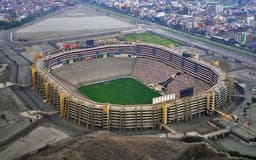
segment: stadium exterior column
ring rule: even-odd
[[[42,58],[42,54],[40,53],[36,53],[34,57],[34,62],[31,67],[31,71],[32,75],[31,74],[32,78],[31,76],[32,80],[32,85],[35,89],[36,83],[36,69],[35,64],[38,59]]]
[[[42,54],[40,53],[36,53],[34,58],[34,62],[31,67],[31,71],[32,85],[33,88],[36,88],[36,84],[38,84],[35,82],[37,81],[36,77],[37,79],[36,74],[36,69],[35,64],[38,59],[42,58]]]
[[[62,91],[60,94],[59,92],[60,102],[60,113],[63,118],[64,115],[64,108],[65,102],[64,104],[65,96],[65,95]]]
[[[103,106],[103,113],[105,113],[107,117],[107,128],[109,131],[110,127],[109,129],[110,126],[109,121],[110,123],[109,118],[110,118],[109,115],[110,104],[106,104],[108,105]]]
[[[110,128],[110,114],[109,116],[110,111],[109,113],[110,108],[110,104],[108,104],[107,107],[107,113],[106,111],[107,115],[107,125],[108,131]]]
[[[163,119],[162,117],[162,123],[167,124],[167,106],[168,105],[164,104],[162,106],[162,115]]]
[[[206,105],[208,111],[209,109],[210,111],[210,103],[211,93],[209,91],[206,96],[207,98],[207,107]]]
[[[65,109],[65,119],[68,120],[69,116],[69,109],[70,101],[71,97],[70,96],[66,96],[66,100]]]

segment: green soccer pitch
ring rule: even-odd
[[[149,33],[147,32],[145,33],[134,34],[128,35],[123,35],[125,36],[121,37],[121,40],[126,41],[132,42],[136,42],[137,38],[138,39],[143,43],[150,43],[159,45],[167,47],[169,47],[170,44],[174,44],[175,46],[176,47],[184,45],[182,42],[179,42],[172,39],[168,39],[160,36],[153,33]]]
[[[131,78],[120,78],[122,79],[117,79],[115,80],[98,83],[90,85],[82,86],[78,89],[80,93],[84,94],[87,97],[95,102],[106,103],[125,105],[142,104],[152,104],[152,98],[160,96],[160,94],[149,88],[144,85],[136,80]]]

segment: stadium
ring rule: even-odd
[[[90,48],[57,53],[43,57],[37,56],[35,62],[32,67],[32,86],[44,99],[48,103],[55,107],[63,118],[68,120],[71,119],[79,125],[83,125],[87,127],[93,127],[111,130],[118,130],[122,131],[131,130],[156,129],[163,125],[168,125],[175,122],[184,121],[189,121],[195,118],[199,118],[204,114],[212,114],[217,110],[223,108],[232,102],[233,88],[233,79],[229,77],[217,67],[203,62],[199,60],[185,57],[168,48],[156,45],[139,43],[135,44],[120,44],[101,46]]]

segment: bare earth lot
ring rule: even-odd
[[[75,160],[81,159],[90,160],[101,160],[105,159],[118,160],[138,160],[136,159],[145,160],[166,160],[188,160],[192,159],[197,160],[227,160],[229,159],[227,155],[221,153],[217,153],[206,145],[207,144],[201,143],[189,144],[168,139],[154,138],[136,138],[117,136],[107,133],[103,133],[96,136],[88,136],[70,146],[66,146],[62,149],[56,152],[55,151],[49,154],[49,150],[38,154],[30,158],[34,160],[64,160],[62,159]],[[44,155],[44,152],[48,154]]]
[[[128,30],[129,29],[134,28],[134,25],[112,18],[113,17],[104,16],[94,10],[83,7],[76,6],[76,7],[66,10],[59,14],[32,24],[26,25],[13,33],[13,40],[19,40],[23,39],[27,41],[38,40],[53,38],[75,36],[82,35],[87,36],[92,34],[103,33],[118,31]]]

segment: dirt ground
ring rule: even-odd
[[[136,28],[135,26],[129,23],[122,21],[116,19],[108,16],[106,16],[92,8],[85,6],[78,5],[68,9],[64,9],[60,11],[55,14],[50,15],[37,21],[34,21],[28,24],[13,32],[13,39],[17,41],[24,39],[27,41],[30,41],[46,39],[47,40],[53,38],[65,37],[74,38],[78,36],[92,36],[95,34],[99,34],[111,32],[118,32],[122,31]]]
[[[227,160],[229,159],[227,155],[222,153],[217,153],[214,149],[210,148],[207,144],[203,143],[186,143],[164,138],[142,138],[126,137],[115,135],[108,133],[105,133],[96,135],[83,137],[82,139],[69,145],[64,146],[63,148],[57,151],[53,148],[46,150],[36,154],[29,159],[32,160],[96,160],[109,160],[107,159],[116,160],[192,160]]]

